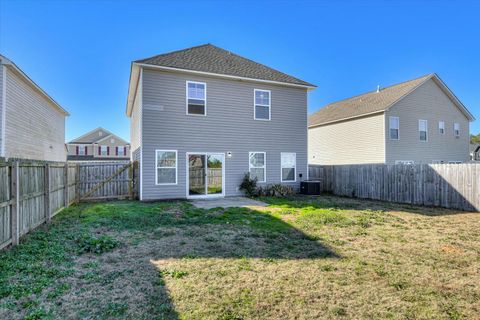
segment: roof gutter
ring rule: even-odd
[[[21,76],[27,83],[35,89],[55,106],[56,109],[66,116],[70,116],[70,114],[62,107],[49,95],[42,89],[31,79],[12,61],[1,55],[0,56],[0,60],[1,64],[10,68],[17,74]]]

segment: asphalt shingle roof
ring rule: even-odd
[[[317,112],[309,116],[309,126],[315,126],[350,118],[377,112],[384,111],[401,98],[435,75],[433,73],[425,76],[383,88],[379,92],[373,91],[329,104],[323,107]]]
[[[198,46],[163,54],[140,60],[134,61],[137,63],[147,64],[188,70],[205,72],[224,75],[271,81],[315,87],[314,85],[261,64],[245,58],[231,52],[210,44]]]

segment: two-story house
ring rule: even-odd
[[[0,156],[7,158],[19,158],[50,161],[66,161],[65,138],[65,118],[70,114],[62,107],[30,78],[13,62],[0,54]]]
[[[469,161],[469,122],[474,120],[473,116],[436,74],[431,74],[426,76],[360,95],[327,105],[309,117],[308,133],[309,153],[309,164],[350,164],[383,163],[391,164],[400,163],[457,163]]]
[[[70,161],[91,161],[114,160],[130,160],[130,147],[129,143],[104,128],[97,128],[67,143],[68,154],[67,159]]]
[[[178,198],[203,198],[240,195],[239,186],[245,173],[257,178],[260,184],[284,183],[297,188],[300,181],[307,178],[307,92],[316,86],[212,45],[208,44],[132,62],[126,113],[131,119],[131,136],[132,158],[140,162],[140,200]]]

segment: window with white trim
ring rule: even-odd
[[[295,182],[296,180],[296,153],[281,153],[281,181],[284,182]]]
[[[454,135],[455,137],[459,137],[460,135],[460,124],[458,123],[454,123]]]
[[[187,81],[186,85],[187,87],[187,99],[186,103],[187,105],[187,115],[206,115],[206,83],[198,82]]]
[[[266,153],[264,152],[250,152],[249,155],[249,173],[251,178],[257,178],[258,183],[259,182],[266,182]]]
[[[78,149],[78,155],[85,156],[83,155],[87,155],[85,154],[86,148],[86,146],[79,146],[77,147]]]
[[[107,156],[108,154],[108,146],[103,145],[101,146],[100,147],[100,155],[103,156]]]
[[[389,118],[389,132],[390,140],[399,140],[399,117],[395,117],[391,116]]]
[[[439,134],[442,134],[442,136],[445,132],[445,122],[443,121],[439,121]]]
[[[254,89],[254,119],[257,120],[270,120],[271,116],[271,91],[267,90]]]
[[[126,150],[125,146],[118,146],[117,148],[118,156],[125,156],[126,154]]]
[[[427,120],[419,120],[418,124],[419,126],[419,137],[420,141],[427,141],[428,139],[428,124]]]
[[[177,184],[177,150],[156,150],[156,184],[159,185]]]

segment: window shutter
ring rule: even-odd
[[[107,155],[110,155],[110,148],[111,147],[107,146]]]
[[[101,155],[101,146],[99,146],[98,149],[98,155]]]
[[[79,153],[79,146],[76,146],[76,155],[80,154]]]
[[[115,147],[115,155],[118,156],[118,147],[119,146]]]
[[[87,146],[83,147],[85,148],[85,155],[88,155]]]

